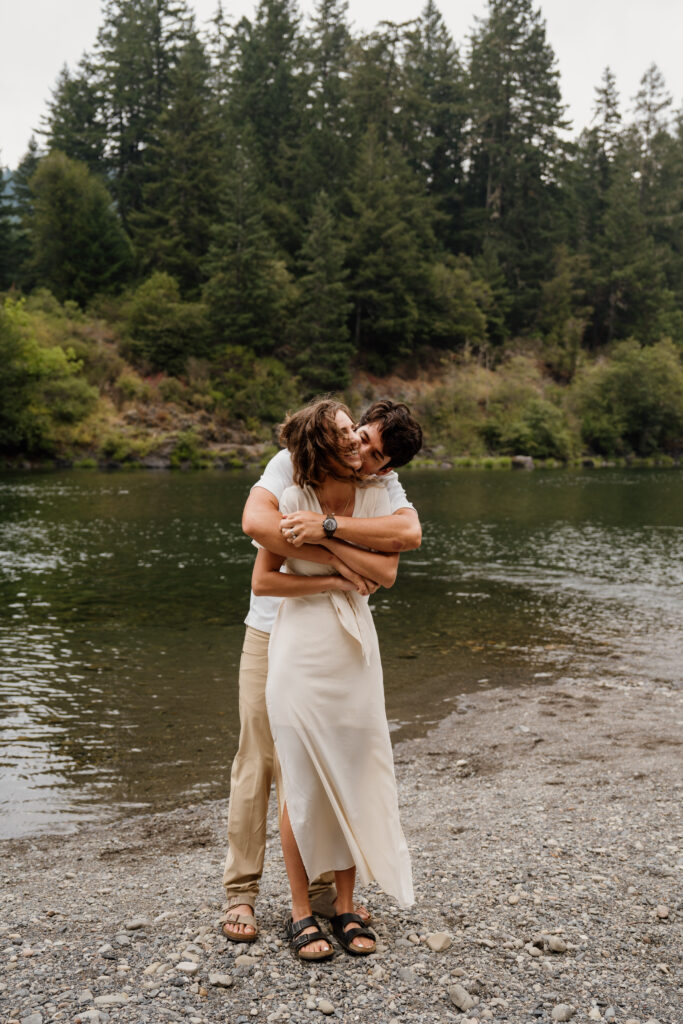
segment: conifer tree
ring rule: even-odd
[[[349,384],[353,345],[349,330],[349,316],[352,306],[347,297],[345,282],[348,272],[344,266],[345,248],[337,233],[329,199],[322,191],[317,197],[309,223],[301,253],[301,263],[304,272],[298,281],[299,298],[294,330],[295,334],[293,366],[310,395],[342,389]]]
[[[203,295],[216,340],[245,346],[260,354],[271,352],[279,342],[283,328],[283,306],[288,296],[289,277],[283,264],[277,260],[275,247],[265,223],[263,200],[253,166],[243,146],[238,144],[235,149],[232,168],[225,180],[219,219],[212,232],[212,242],[203,266],[207,280],[203,288]]]
[[[352,164],[350,109],[345,79],[348,73],[351,36],[347,20],[348,0],[319,0],[307,35],[306,60],[309,96],[309,111],[297,169],[298,191],[306,207],[322,189],[332,201],[338,200]]]
[[[268,224],[279,246],[292,256],[300,247],[301,222],[289,199],[296,187],[295,172],[304,131],[307,102],[307,77],[302,66],[302,42],[299,16],[294,0],[260,0],[253,22],[243,18],[236,30],[235,71],[232,90],[231,119],[236,131],[248,134],[256,171],[262,187]]]
[[[195,298],[202,280],[201,263],[209,249],[211,228],[216,218],[219,186],[218,150],[220,136],[215,105],[208,84],[209,66],[201,41],[194,35],[185,47],[171,76],[168,105],[159,118],[154,138],[145,155],[141,191],[141,209],[130,213],[131,231],[141,269],[146,274],[153,270],[164,270],[177,280],[184,295]]]
[[[60,72],[48,106],[45,132],[49,150],[59,150],[69,157],[84,162],[93,173],[102,173],[106,142],[106,129],[102,119],[102,98],[99,92],[95,72],[86,56],[81,60],[77,73],[73,75],[65,64]]]
[[[0,164],[0,291],[9,288],[15,279],[16,271],[14,247],[14,226],[12,218],[12,210],[8,191],[9,175],[5,168]]]
[[[105,185],[91,174],[86,166],[56,151],[42,159],[30,182],[32,197],[32,211],[29,223],[31,250],[29,271],[35,283],[48,287],[61,302],[70,299],[84,305],[97,291],[111,291],[125,279],[131,268],[132,256],[129,242],[122,228]]]
[[[168,100],[171,73],[192,30],[192,18],[186,0],[106,0],[104,7],[104,22],[99,32],[92,64],[97,78],[97,86],[102,98],[102,114],[107,134],[106,162],[108,175],[113,176],[115,196],[123,223],[127,226],[130,212],[141,207],[141,168],[147,146],[153,141],[156,123]]]
[[[537,304],[539,284],[550,261],[553,246],[558,240],[554,218],[556,185],[563,149],[559,133],[567,124],[564,119],[555,56],[546,38],[545,24],[539,12],[533,9],[531,0],[489,0],[488,14],[473,34],[470,64],[470,91],[471,129],[469,154],[468,201],[474,237],[487,238],[494,244],[515,298],[510,327],[516,331],[529,321]]]
[[[429,286],[428,263],[434,252],[435,243],[429,206],[394,143],[381,145],[378,128],[370,127],[362,142],[347,198],[350,210],[344,225],[344,234],[347,245],[347,262],[350,269],[349,290],[353,302],[352,329],[356,350],[370,360],[378,373],[387,369],[398,359],[411,353],[420,328],[422,299]]]
[[[19,164],[12,174],[12,197],[11,202],[14,228],[13,249],[14,279],[21,287],[31,287],[32,283],[29,270],[29,261],[31,253],[31,245],[29,225],[33,207],[33,198],[30,182],[38,167],[41,156],[36,138],[32,134],[26,151]]]
[[[423,181],[425,190],[434,198],[442,216],[436,223],[437,232],[451,249],[456,248],[462,202],[464,146],[466,114],[466,84],[457,49],[433,0],[428,0],[415,28],[409,32],[404,56],[398,134],[404,152],[413,168]]]

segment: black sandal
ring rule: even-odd
[[[334,950],[328,938],[323,934],[315,917],[309,916],[294,922],[291,917],[286,924],[286,934],[296,958],[303,961],[316,961],[327,960],[334,956]],[[329,946],[327,950],[305,952],[304,947],[315,941],[323,941]],[[315,927],[317,931],[307,934],[302,934],[308,927]]]
[[[331,918],[330,922],[334,935],[344,950],[351,955],[362,956],[371,954],[376,951],[376,936],[370,929],[365,926],[360,916],[354,913],[342,913]],[[371,947],[359,947],[352,945],[354,938],[363,937],[371,939],[375,944]],[[355,922],[359,927],[345,930],[346,926]]]

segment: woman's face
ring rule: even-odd
[[[354,447],[352,452],[345,459],[340,468],[344,470],[352,469],[355,472],[361,468],[362,462],[359,439],[355,431],[353,422],[348,415],[341,408],[335,415],[335,422],[338,428],[346,439],[353,443]],[[345,472],[341,475],[348,475]]]

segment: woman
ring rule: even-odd
[[[271,637],[266,702],[282,778],[281,841],[292,894],[292,916],[287,931],[296,955],[303,960],[328,959],[334,952],[312,915],[308,898],[308,879],[334,869],[337,894],[333,931],[344,949],[355,956],[374,952],[375,936],[352,911],[356,869],[364,883],[374,879],[403,906],[413,903],[410,859],[399,820],[391,747],[385,711],[379,648],[363,579],[355,584],[322,566],[292,557],[285,560],[262,549],[257,555],[252,582],[254,593],[284,597]],[[304,509],[324,515],[382,516],[390,513],[385,487],[374,482],[364,486],[357,476],[361,462],[348,408],[326,398],[291,416],[282,427],[281,440],[292,453],[295,485],[284,492],[279,506],[284,514]],[[355,549],[348,549],[351,568],[390,587],[396,577],[398,557]]]

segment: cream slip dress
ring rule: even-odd
[[[266,700],[270,725],[280,765],[286,802],[293,831],[309,880],[328,870],[343,870],[355,865],[362,885],[374,880],[403,907],[414,903],[410,858],[399,818],[392,752],[385,710],[382,671],[377,637],[367,598],[353,592],[337,592],[283,599],[270,638]],[[354,517],[388,516],[391,512],[386,490],[380,483],[356,488]],[[282,513],[308,509],[320,513],[322,509],[312,488],[288,487],[279,502]],[[301,575],[329,574],[330,567],[294,558],[285,560],[285,571]]]

